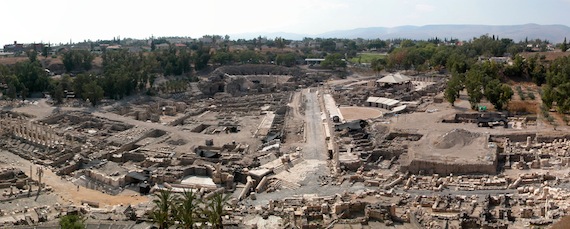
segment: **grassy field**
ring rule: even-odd
[[[349,61],[352,63],[359,63],[359,59],[360,61],[360,63],[370,63],[373,61],[371,60],[377,59],[386,58],[386,54],[384,53],[358,53],[356,57],[350,59]]]

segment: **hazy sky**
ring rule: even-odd
[[[391,27],[404,25],[453,24],[513,25],[530,23],[570,25],[570,0],[380,0],[188,0],[184,1],[166,0],[159,1],[135,0],[7,0],[0,2],[0,44],[11,43],[15,40],[22,43],[39,42],[54,42],[80,41],[87,39],[111,39],[116,36],[138,38],[146,38],[152,36],[181,36],[200,37],[206,34],[215,34],[219,35],[258,32],[286,32],[312,35],[335,30],[369,27]]]

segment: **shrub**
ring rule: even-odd
[[[525,100],[525,95],[523,91],[522,92],[522,88],[519,84],[519,86],[517,86],[515,90],[517,91],[517,93],[519,96],[521,100]]]
[[[68,229],[81,229],[85,228],[85,218],[81,216],[70,214],[72,215],[67,215],[60,218],[59,225],[60,223],[61,228]]]

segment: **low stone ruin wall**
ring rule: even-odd
[[[419,174],[421,171],[423,175],[438,174],[443,175],[450,174],[458,175],[465,174],[497,174],[497,162],[492,163],[470,164],[450,164],[444,163],[437,161],[429,161],[413,160],[410,164],[406,166],[402,166],[402,171],[408,171],[413,174]]]
[[[121,187],[125,185],[126,185],[126,180],[125,175],[123,175],[115,177],[111,177],[109,176],[96,171],[90,170],[85,170],[84,175],[89,178],[110,186],[117,187]]]
[[[514,142],[525,142],[527,141],[527,137],[531,137],[531,139],[533,139],[537,136],[536,133],[514,133],[512,134],[490,135],[490,140],[494,142],[500,142],[500,143],[504,142],[505,137],[506,138],[509,138],[509,141]]]
[[[79,170],[81,168],[82,160],[78,161],[75,161],[71,162],[71,164],[64,167],[63,167],[56,172],[56,174],[60,176],[64,175],[68,175],[74,172],[75,171]]]

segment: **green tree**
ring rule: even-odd
[[[555,104],[557,110],[562,113],[570,111],[570,78],[567,76],[570,75],[570,58],[566,57],[562,57],[554,60],[550,65],[548,70],[546,74],[546,85],[543,85],[542,96],[543,103],[549,108],[552,108]]]
[[[570,109],[570,97],[569,99],[570,93],[570,82],[566,82],[564,83],[559,85],[551,92],[553,92],[551,96],[556,103],[556,108],[559,113],[567,113]]]
[[[524,76],[525,71],[527,67],[522,56],[518,55],[517,54],[513,60],[513,64],[506,67],[504,71],[505,76],[509,77],[520,78]]]
[[[486,87],[485,88],[485,97],[494,105],[495,109],[500,110],[502,110],[504,107],[512,97],[514,93],[512,89],[507,85],[506,84],[502,84],[498,79],[494,79],[489,82],[488,82]]]
[[[408,56],[408,49],[397,48],[390,53],[388,57],[387,64],[387,68],[392,69],[408,69],[410,66],[406,64],[407,58],[408,60],[407,54]]]
[[[541,96],[543,104],[549,109],[552,108],[553,102],[554,102],[553,93],[553,88],[551,85],[547,84],[542,86],[542,94]]]
[[[341,54],[335,53],[334,54],[330,54],[326,56],[324,61],[321,64],[322,67],[333,69],[341,68],[345,68],[347,66],[346,61],[343,60]]]
[[[42,49],[42,53],[41,53],[44,58],[48,58],[46,57],[48,56],[50,51],[51,51],[51,47],[50,46],[46,46],[44,45]]]
[[[81,216],[73,214],[69,214],[60,218],[59,224],[62,229],[84,229],[85,227],[85,223],[84,225],[85,220],[86,219]]]
[[[320,44],[320,50],[324,51],[325,52],[335,52],[336,50],[336,42],[332,39],[325,39],[327,40],[323,40]]]
[[[219,229],[223,227],[222,217],[227,214],[225,207],[228,206],[228,200],[230,199],[230,195],[225,195],[222,193],[217,193],[207,201],[205,208],[202,214],[207,217],[207,221],[211,224],[213,228],[217,228]]]
[[[374,72],[378,74],[383,70],[384,70],[387,64],[385,59],[383,58],[376,58],[371,61],[371,67]]]
[[[18,78],[14,75],[8,75],[4,77],[4,79],[7,85],[7,87],[4,93],[9,98],[14,99],[18,97],[18,95],[23,88],[23,86],[20,82]]]
[[[455,73],[447,83],[447,84],[446,88],[444,92],[444,96],[449,103],[453,106],[454,106],[454,102],[459,98],[461,89],[462,89],[461,77],[459,74]]]
[[[234,59],[234,55],[230,52],[222,51],[223,50],[218,50],[213,54],[211,58],[212,62],[220,65],[224,65],[233,63]]]
[[[449,48],[445,46],[441,46],[441,48],[439,48],[435,51],[430,60],[430,64],[436,68],[441,69],[441,68],[446,66],[447,62],[447,60],[449,57],[451,52]]]
[[[283,65],[289,67],[294,66],[296,62],[296,58],[295,54],[291,53],[287,53],[283,54],[278,54],[276,57],[276,64],[281,65]]]
[[[193,58],[189,52],[185,49],[176,49],[173,45],[169,48],[156,53],[155,59],[160,65],[163,74],[168,76],[173,75],[179,75],[188,74],[192,72],[191,63]],[[149,73],[149,69],[148,69],[143,65],[134,65],[138,68],[146,69]],[[147,58],[143,56],[140,56],[136,58],[143,61]]]
[[[405,39],[400,42],[400,47],[405,48],[416,46],[415,45],[413,41],[408,39]]]
[[[276,37],[274,40],[275,44],[277,48],[282,49],[284,48],[286,44],[286,40],[281,37]]]
[[[567,41],[565,36],[563,43],[561,44],[561,48],[560,46],[562,52],[566,52],[567,48],[568,49],[567,45],[568,47]]]
[[[63,56],[62,60],[67,72],[80,72],[89,71],[92,67],[92,62],[94,59],[94,57],[89,51],[85,50],[70,50],[63,54]]]
[[[38,92],[42,92],[48,88],[49,83],[48,79],[47,74],[44,70],[39,62],[32,57],[29,59],[34,59],[34,61],[27,61],[16,63],[14,67],[14,73],[18,79],[22,86],[20,92],[22,92],[22,90],[26,90],[30,93]]]
[[[60,84],[62,83],[58,83],[55,87],[52,93],[52,100],[53,98],[56,102],[56,104],[61,104],[63,101],[63,99],[65,96],[64,90],[62,85]]]
[[[33,62],[32,63],[37,61],[37,57],[38,53],[34,50],[30,50],[32,51],[28,51],[27,54],[29,62]]]
[[[236,59],[243,64],[251,63],[252,64],[256,64],[260,63],[260,57],[255,51],[251,50],[243,50],[245,51],[240,51],[236,52]]]
[[[152,210],[150,216],[154,223],[158,224],[160,229],[166,229],[170,227],[173,223],[173,219],[172,215],[173,207],[174,197],[170,191],[166,190],[161,190],[159,193],[155,194],[157,199],[154,199],[153,202],[155,205]]]
[[[465,87],[467,91],[469,97],[469,101],[472,109],[476,110],[479,103],[483,97],[483,73],[479,70],[473,69],[469,71],[468,71],[466,76],[465,83]]]
[[[94,106],[98,104],[104,96],[104,92],[101,86],[98,85],[95,81],[91,81],[91,82],[83,86],[83,97],[86,101],[88,99],[91,103]]]
[[[194,54],[194,67],[196,71],[198,71],[206,68],[211,57],[210,53],[209,52],[210,47],[203,47],[199,49]]]
[[[454,52],[447,58],[446,63],[446,67],[449,71],[459,73],[465,73],[469,70],[470,66],[469,61],[468,63],[468,58],[466,55],[459,52]]]
[[[72,88],[78,98],[84,98],[84,86],[91,82],[95,80],[92,76],[85,74],[78,74],[74,79],[72,84]]]
[[[156,57],[153,55],[146,56],[141,53],[139,54],[127,52],[128,50],[123,49],[121,50],[108,50],[103,55],[103,77],[97,79],[104,90],[105,95],[114,99],[118,99],[130,95],[135,92],[142,91],[156,69],[160,69],[155,59]],[[185,67],[176,66],[177,69],[183,71]],[[171,64],[179,64],[177,59],[171,62]]]
[[[378,39],[372,41],[370,41],[367,46],[368,49],[382,49],[386,47],[387,47],[387,45],[386,41]]]
[[[179,223],[179,228],[189,229],[194,228],[194,225],[199,218],[199,214],[200,206],[198,205],[200,201],[197,196],[194,192],[185,190],[183,194],[182,193],[182,198],[177,199],[176,208],[175,218]]]

